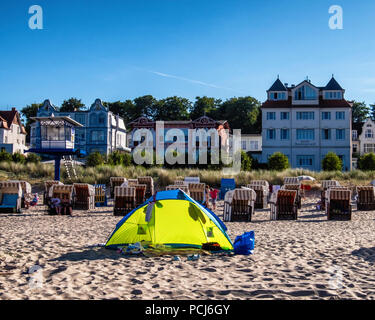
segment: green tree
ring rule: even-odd
[[[73,98],[67,99],[69,100],[64,100],[61,106],[59,111],[62,112],[69,112],[80,111],[84,109],[85,107],[85,106],[81,101],[81,99],[77,99],[72,97]]]
[[[260,110],[261,104],[259,101],[252,97],[248,96],[248,97],[231,98],[222,103],[219,108],[215,118],[218,119],[218,117],[223,120],[228,120],[229,124],[232,129],[241,129],[241,133],[246,134],[257,133],[261,133],[261,114]]]
[[[6,151],[1,151],[0,154],[0,162],[3,161],[11,162],[12,160],[12,155]]]
[[[209,117],[217,118],[216,117],[217,111],[222,101],[219,99],[217,99],[205,96],[201,97],[197,96],[193,106],[191,107],[190,114],[190,118],[192,119],[196,119],[205,115]]]
[[[191,103],[188,99],[175,96],[173,97],[169,97],[165,99],[159,100],[156,104],[155,120],[165,121],[182,120],[189,120],[189,111],[191,108]]]
[[[25,161],[27,163],[36,163],[36,164],[40,163],[41,159],[37,154],[33,153],[28,153],[26,158]]]
[[[353,103],[352,110],[352,123],[361,123],[365,121],[370,115],[370,109],[366,104],[365,102],[358,102],[354,101]]]
[[[375,154],[373,153],[369,153],[365,154],[358,159],[358,165],[359,169],[366,171],[373,170],[375,170]]]
[[[12,161],[16,163],[25,163],[26,158],[25,155],[22,154],[18,152],[12,154]]]
[[[42,103],[34,103],[30,105],[28,105],[22,109],[21,108],[21,113],[22,117],[26,120],[25,129],[27,133],[26,138],[26,142],[30,143],[30,133],[31,123],[34,121],[30,119],[32,118],[30,117],[36,117],[38,109],[44,104]]]
[[[289,161],[287,156],[280,152],[276,152],[268,158],[268,167],[270,170],[274,170],[281,171],[286,169],[290,167]]]
[[[246,152],[242,151],[241,152],[241,170],[244,171],[251,171],[252,161],[252,159]]]
[[[118,114],[118,115],[124,119],[125,123],[129,123],[137,118],[136,110],[136,106],[134,104],[132,100],[127,100],[123,102],[119,101],[113,102],[103,102],[103,105],[116,115]]]
[[[157,103],[158,101],[151,95],[146,95],[134,99],[133,102],[134,107],[130,110],[131,112],[131,117],[133,121],[137,118],[142,117],[146,117],[151,119],[155,119],[154,118],[157,112]]]
[[[340,158],[333,152],[328,152],[322,161],[322,167],[324,171],[341,171],[342,169],[342,162]]]
[[[88,158],[87,156],[86,165],[89,167],[93,167],[101,165],[104,163],[104,159],[100,152],[94,152],[90,154],[89,154]]]

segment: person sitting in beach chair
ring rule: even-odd
[[[73,185],[60,185],[54,184],[51,188],[49,192],[50,202],[49,200],[48,209],[48,213],[52,215],[56,214],[71,215],[73,210]],[[54,204],[52,203],[52,199],[56,199],[56,198],[60,200],[59,204],[58,202],[58,207]]]
[[[61,213],[61,200],[58,198],[51,198],[50,201],[50,208],[55,214],[60,215]]]

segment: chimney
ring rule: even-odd
[[[295,86],[295,84],[292,84],[291,87],[294,88]]]
[[[13,106],[11,111],[14,111],[15,113],[16,109],[15,106],[14,108]]]
[[[288,83],[284,83],[284,86],[287,87],[288,87]]]

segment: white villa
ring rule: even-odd
[[[279,151],[288,157],[292,168],[303,168],[317,171],[321,170],[321,162],[327,153],[332,151],[342,159],[344,172],[352,168],[352,152],[351,148],[352,132],[351,122],[352,116],[351,104],[345,100],[344,95],[345,91],[333,77],[325,87],[318,87],[312,84],[310,80],[304,80],[300,84],[288,86],[277,79],[267,92],[267,101],[262,104],[262,162],[266,162],[273,153]]]
[[[0,151],[6,151],[12,154],[17,152],[23,154],[26,148],[26,130],[21,122],[19,112],[14,108],[10,111],[0,111]]]

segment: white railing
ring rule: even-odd
[[[42,141],[41,144],[42,149],[73,149],[74,147],[74,143],[70,141]]]

